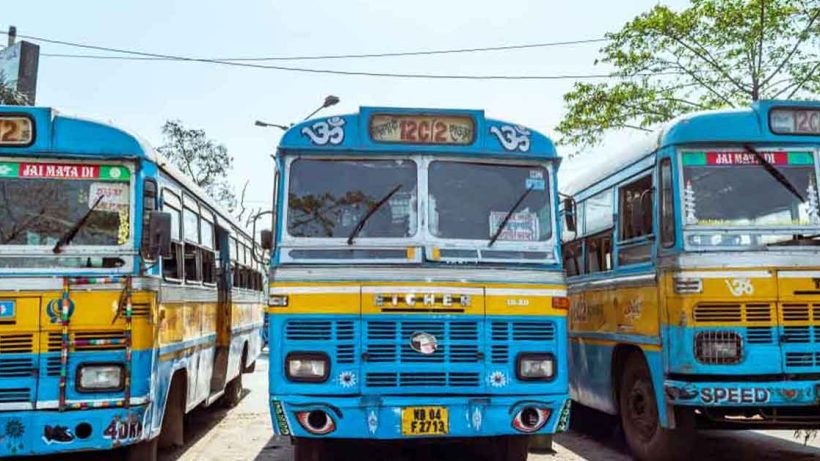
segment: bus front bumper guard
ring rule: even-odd
[[[729,406],[733,407],[746,406],[752,407],[771,406],[799,406],[820,405],[820,380],[762,381],[745,382],[741,381],[717,381],[711,382],[705,381],[691,382],[676,380],[665,380],[664,385],[664,392],[668,404],[686,406]]]
[[[146,409],[145,404],[128,408],[99,408],[60,412],[56,410],[29,410],[0,412],[0,457],[13,456],[44,455],[74,451],[95,450],[105,450],[142,441],[146,433],[143,426]]]
[[[506,435],[549,434],[566,430],[569,422],[569,402],[567,394],[475,397],[408,396],[340,397],[327,398],[303,396],[274,396],[270,403],[274,432],[278,435],[301,437],[315,437],[357,439],[399,439],[455,437],[484,437]],[[402,409],[420,407],[446,409],[447,415],[446,434],[410,435],[403,432]],[[306,421],[299,421],[299,413],[323,410],[332,420],[333,430],[323,435],[313,434],[305,428]],[[548,413],[540,429],[530,432],[523,432],[514,426],[514,420],[525,408],[535,408],[542,416]]]

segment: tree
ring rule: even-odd
[[[688,112],[711,109],[741,107],[760,99],[799,99],[816,97],[820,92],[820,2],[816,0],[693,0],[688,8],[678,12],[660,4],[629,22],[618,32],[607,34],[608,44],[600,50],[601,57],[594,63],[612,66],[615,83],[577,83],[564,97],[567,113],[557,128],[561,143],[572,145],[580,149],[597,145],[605,132],[615,129],[633,129],[648,131],[659,123]]]
[[[183,126],[179,120],[172,120],[166,122],[162,128],[165,143],[157,149],[187,175],[196,184],[207,192],[211,197],[219,202],[232,213],[237,207],[236,195],[227,179],[233,165],[233,159],[229,154],[226,147],[208,138],[202,129],[189,129]]]
[[[15,86],[10,83],[3,71],[0,71],[0,104],[11,105],[28,105],[28,98],[23,93],[19,92]]]

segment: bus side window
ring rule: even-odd
[[[214,250],[214,216],[210,211],[203,208],[200,224],[201,238],[202,248],[200,248],[202,261],[202,280],[204,284],[212,285],[216,283],[216,254]]]
[[[668,248],[675,245],[675,217],[673,195],[673,191],[671,159],[665,157],[661,162],[659,173],[660,191],[659,203],[660,207],[659,213],[660,219],[660,233],[661,243],[664,248]]]
[[[612,243],[611,230],[603,232],[586,238],[587,252],[587,267],[589,273],[603,272],[612,270]]]
[[[195,203],[193,204],[186,203],[183,209],[183,235],[185,240],[184,253],[185,279],[186,283],[198,283],[202,281],[201,267],[202,261],[199,249],[200,239],[200,229],[199,231],[200,218],[198,214],[198,207]]]
[[[181,282],[183,277],[182,255],[183,250],[181,224],[181,215],[179,199],[166,189],[163,192],[163,211],[168,212],[171,216],[171,256],[162,260],[162,268],[163,278],[168,281],[177,282]]]
[[[563,251],[564,266],[566,267],[567,276],[573,276],[583,274],[582,240],[576,240],[564,244]]]
[[[618,265],[627,265],[650,261],[651,257],[653,225],[652,212],[653,208],[652,185],[652,176],[648,174],[636,180],[620,187],[619,192],[619,242]]]

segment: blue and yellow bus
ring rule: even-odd
[[[694,428],[820,428],[820,213],[817,184],[820,141],[820,102],[763,101],[744,109],[689,114],[673,121],[641,143],[614,154],[578,176],[566,188],[563,254],[572,306],[570,314],[570,389],[574,401],[620,417],[632,453],[640,460],[688,458]]]
[[[184,415],[195,407],[222,399],[225,404],[236,404],[242,393],[242,373],[253,367],[260,348],[259,332],[264,314],[266,276],[253,254],[252,238],[198,188],[143,142],[119,128],[60,114],[52,109],[2,106],[0,110],[0,456],[50,454],[128,446],[131,460],[155,460],[157,446],[182,443]]]
[[[529,128],[485,118],[483,111],[362,107],[359,113],[313,120],[296,125],[286,132],[276,154],[275,230],[268,243],[273,246],[268,315],[270,326],[270,402],[274,431],[294,438],[297,460],[330,459],[334,441],[341,439],[376,439],[403,442],[413,439],[484,438],[493,441],[501,459],[526,459],[528,434],[552,434],[567,423],[566,296],[560,253],[555,175],[560,161],[550,140]]]

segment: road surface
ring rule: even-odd
[[[186,446],[173,451],[160,452],[160,461],[292,461],[292,449],[287,439],[273,437],[267,404],[267,361],[264,355],[259,361],[254,374],[245,376],[246,394],[239,406],[231,410],[215,409],[195,410],[186,433]],[[820,460],[820,438],[813,440],[806,446],[794,438],[793,431],[765,431],[743,432],[712,431],[699,433],[694,460],[701,461],[734,460],[755,461],[797,461]],[[572,432],[559,435],[554,446],[555,452],[547,454],[530,454],[529,461],[630,461],[627,450],[614,430],[595,434]],[[427,461],[469,459],[473,461],[480,461],[486,452],[482,447],[459,446],[446,450],[439,446],[420,446],[401,452],[376,452],[370,447],[365,454],[351,449],[344,458],[354,459],[402,461],[417,459]],[[117,452],[50,457],[48,461],[98,461],[121,458]]]

